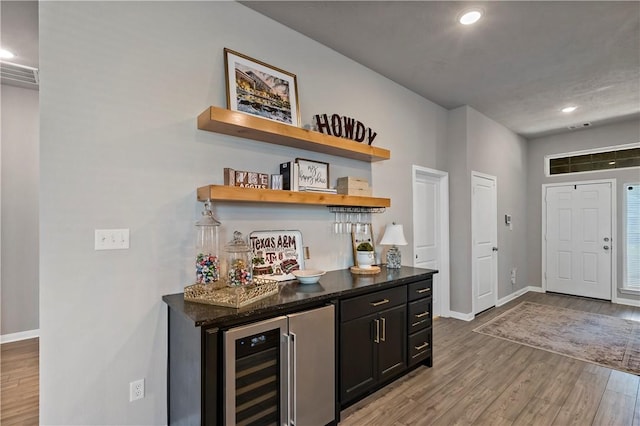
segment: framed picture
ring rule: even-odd
[[[368,223],[357,223],[352,225],[351,233],[352,241],[353,257],[355,266],[363,268],[369,267],[375,263],[375,244],[372,227],[372,224]]]
[[[309,160],[300,158],[296,158],[296,162],[298,165],[298,187],[301,188],[305,187],[310,188],[329,189],[329,163]]]
[[[296,126],[300,125],[296,75],[236,52],[226,48],[224,49],[227,96],[227,109],[239,111],[260,117]]]

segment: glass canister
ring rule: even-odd
[[[219,242],[218,237],[218,230],[221,223],[212,214],[210,202],[206,201],[204,207],[201,218],[196,224],[197,231],[196,240],[196,284],[213,284],[220,280]]]
[[[228,243],[225,247],[225,256],[227,285],[231,287],[237,287],[252,284],[253,280],[252,251],[240,232],[234,231],[233,240]]]

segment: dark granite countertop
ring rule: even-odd
[[[428,278],[439,271],[404,266],[399,269],[388,269],[382,265],[380,274],[360,275],[353,274],[347,269],[327,272],[321,279],[318,284],[303,285],[296,281],[289,281],[281,283],[279,293],[247,306],[238,309],[184,301],[183,293],[162,296],[164,301],[172,309],[183,314],[194,323],[195,327],[205,326],[210,327],[222,327],[260,319],[309,307],[320,305],[331,300],[354,296],[385,288],[389,288]]]

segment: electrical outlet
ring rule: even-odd
[[[130,383],[130,402],[140,399],[144,398],[145,394],[145,379],[141,379],[131,382]]]
[[[514,285],[516,284],[516,282],[517,268],[512,268],[511,273],[511,284]]]

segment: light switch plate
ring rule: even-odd
[[[129,229],[95,229],[95,250],[129,249],[130,245],[129,238]]]

